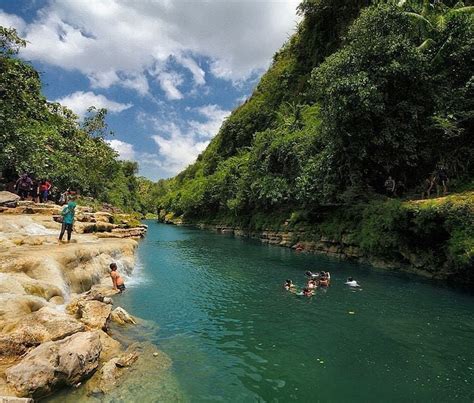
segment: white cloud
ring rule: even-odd
[[[163,127],[162,131],[166,133],[166,135],[153,135],[152,138],[159,147],[159,154],[161,163],[161,167],[172,175],[180,171],[190,164],[195,161],[196,157],[206,148],[210,141],[196,141],[193,135],[189,133],[182,133],[178,126],[172,123]]]
[[[184,121],[172,116],[172,113],[168,113],[166,118],[160,118],[142,113],[138,117],[139,122],[147,126],[151,123],[151,129],[156,133],[151,137],[158,147],[156,154],[151,154],[153,157],[148,159],[148,163],[154,162],[155,166],[159,168],[162,173],[169,176],[174,175],[196,160],[197,156],[205,150],[210,140],[218,131],[225,117],[229,115],[230,111],[224,110],[215,105],[211,104],[202,106],[197,108],[188,109],[188,111],[194,112],[202,119],[198,120]]]
[[[178,56],[177,59],[181,65],[182,64],[185,67],[192,73],[193,77],[194,80],[197,85],[201,85],[205,84],[205,73],[196,62],[192,59],[188,57]]]
[[[196,57],[207,57],[211,62],[211,71],[215,76],[238,82],[251,76],[253,72],[266,68],[273,54],[289,36],[296,24],[295,8],[299,0],[272,1],[268,0],[213,1],[157,0],[153,1],[113,0],[92,1],[88,0],[50,0],[38,13],[34,21],[28,24],[17,16],[0,13],[0,21],[18,28],[30,43],[22,55],[31,60],[37,60],[70,70],[78,70],[89,78],[93,87],[104,88],[114,85],[119,85],[136,90],[143,95],[148,88],[146,75],[158,65],[165,69],[167,60],[173,59],[191,72],[195,84],[202,85],[207,81],[203,70],[196,62]],[[167,95],[175,99],[180,99],[176,84],[166,81]]]
[[[18,33],[22,33],[26,25],[26,24],[23,19],[15,15],[6,13],[4,12],[0,9],[0,26],[7,27],[13,27],[15,28],[20,32]]]
[[[58,100],[54,100],[66,106],[75,112],[78,116],[83,116],[86,114],[88,107],[94,106],[97,108],[105,108],[112,113],[119,113],[133,106],[129,103],[125,104],[113,101],[100,94],[96,94],[92,92],[77,91]]]
[[[230,115],[231,111],[221,109],[221,108],[216,105],[207,105],[195,109],[200,115],[206,118],[205,122],[193,120],[189,122],[190,130],[196,134],[207,138],[211,138],[216,135],[225,118]]]
[[[166,96],[170,100],[178,100],[183,98],[183,95],[177,87],[183,83],[183,79],[182,76],[174,72],[162,72],[158,74],[157,79]]]
[[[107,140],[107,142],[119,155],[119,159],[124,160],[133,161],[136,157],[136,153],[132,144],[121,141],[116,139],[111,139],[113,140]]]

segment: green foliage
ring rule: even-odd
[[[369,255],[395,257],[402,242],[400,235],[404,231],[407,224],[407,216],[400,201],[393,200],[385,203],[375,202],[371,203],[365,208],[363,212],[359,234],[359,243],[362,250]]]
[[[389,174],[413,190],[439,165],[446,166],[452,183],[469,182],[473,175],[472,155],[474,151],[473,124],[473,18],[469,7],[456,2],[335,0],[304,0],[298,8],[303,18],[294,35],[275,56],[272,66],[262,78],[249,100],[235,110],[222,126],[218,134],[196,163],[168,182],[168,193],[158,201],[161,207],[189,217],[266,212],[278,209],[313,209],[319,206],[368,202],[384,191],[383,184]]]
[[[18,37],[15,30],[0,27],[0,93],[2,101],[0,108],[0,171],[10,173],[10,180],[22,172],[28,172],[38,179],[48,178],[57,190],[63,191],[69,188],[85,196],[90,196],[100,201],[109,203],[128,211],[136,210],[144,212],[155,209],[148,203],[141,203],[136,175],[138,168],[136,163],[117,161],[117,153],[107,144],[106,137],[111,134],[107,126],[105,109],[89,108],[88,114],[80,125],[74,113],[57,103],[49,103],[41,93],[41,83],[38,73],[28,64],[14,57],[19,48],[25,46],[26,42]]]

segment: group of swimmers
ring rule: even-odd
[[[297,295],[305,296],[309,297],[313,296],[317,288],[326,288],[330,286],[331,281],[331,277],[330,273],[326,271],[322,271],[318,273],[314,273],[310,271],[306,271],[305,276],[307,277],[307,281],[306,286],[301,290],[303,291],[298,292],[297,288],[290,278],[286,280],[284,284],[284,289]],[[356,280],[352,276],[346,279],[345,285],[356,288],[360,286]]]

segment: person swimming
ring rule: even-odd
[[[312,279],[310,279],[307,284],[307,288],[311,290],[313,290],[317,288],[317,284],[316,280]]]
[[[314,295],[314,290],[310,289],[307,287],[303,289],[302,295],[305,296],[310,297]]]
[[[116,263],[111,263],[109,267],[111,271],[110,274],[112,281],[114,290],[118,290],[121,293],[126,289],[123,278],[120,275],[117,271],[117,267]]]
[[[295,287],[295,286],[292,281],[293,280],[288,279],[285,281],[284,288],[284,289],[288,291],[292,291]]]
[[[354,277],[350,277],[346,280],[345,284],[349,286],[350,287],[360,287],[360,286],[357,282],[357,281],[352,278]]]
[[[330,274],[329,272],[321,271],[320,276],[320,286],[325,287],[329,286],[330,284]]]
[[[312,279],[315,279],[320,277],[319,273],[312,273],[311,271],[307,271],[306,270],[305,275],[308,277]]]

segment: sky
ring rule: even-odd
[[[19,34],[28,41],[27,47],[20,52],[20,57],[30,62],[41,73],[44,95],[51,101],[57,101],[69,107],[81,118],[90,106],[105,107],[109,112],[107,121],[114,134],[108,141],[119,154],[119,158],[138,161],[141,175],[154,180],[173,176],[194,161],[217,133],[224,119],[249,96],[261,76],[270,64],[274,54],[294,32],[298,19],[296,12],[297,0],[13,0],[0,0],[0,25],[16,28]]]

